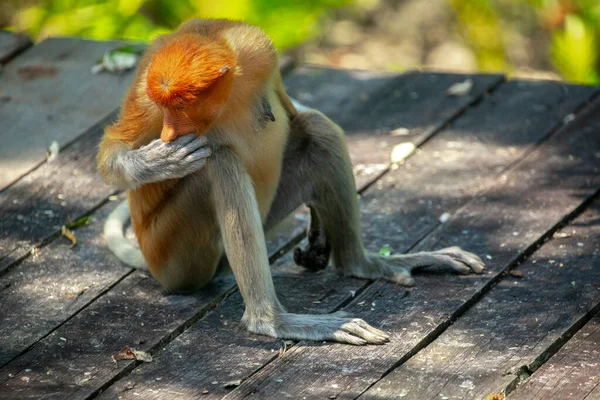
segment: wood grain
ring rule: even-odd
[[[95,75],[91,73],[91,68],[97,60],[103,56],[104,52],[124,44],[115,41],[109,42],[86,41],[78,39],[61,38],[47,40],[37,45],[5,66],[0,77],[0,118],[3,122],[3,128],[0,132],[0,139],[4,145],[0,147],[0,190],[45,161],[47,149],[54,140],[62,148],[117,109],[125,90],[133,78],[133,72],[118,74],[103,73]]]
[[[0,65],[5,64],[15,57],[20,53],[32,45],[31,40],[26,36],[22,34],[17,34],[12,32],[4,31],[0,30]]]
[[[365,399],[390,398],[404,394],[406,398],[434,398],[441,397],[470,399],[484,398],[495,393],[504,393],[524,372],[529,373],[537,368],[551,348],[568,337],[571,329],[600,307],[600,270],[593,267],[600,262],[600,243],[595,239],[600,237],[600,201],[597,200],[586,212],[562,229],[556,237],[544,245],[516,269],[517,276],[508,275],[480,301],[432,343],[402,365],[384,377],[360,397]],[[582,384],[590,390],[594,380],[593,365],[589,380],[583,380],[583,370],[576,373],[579,378],[575,380],[560,376],[554,367],[544,366],[544,370],[553,373],[534,381],[548,385],[543,394],[532,386],[516,398],[527,398],[525,392],[537,393],[533,399],[584,399],[584,393],[575,394],[573,390]],[[571,360],[589,361],[580,365],[585,368],[592,364],[593,356],[577,345],[569,342],[557,359],[571,353]],[[596,368],[596,378],[600,369]]]

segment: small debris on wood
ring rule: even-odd
[[[439,218],[439,222],[443,224],[449,220],[451,216],[451,214],[447,212],[444,212]]]
[[[389,244],[385,244],[379,251],[379,254],[386,257],[391,255],[391,250]]]
[[[398,144],[394,147],[391,153],[391,163],[400,163],[406,160],[409,156],[415,152],[416,146],[411,142],[406,142]]]
[[[88,216],[85,216],[80,218],[75,221],[71,222],[68,224],[66,226],[67,229],[73,230],[81,227],[87,225],[89,218]]]
[[[241,385],[242,381],[240,378],[239,380],[237,380],[229,381],[223,384],[223,387],[226,388],[232,388],[237,387]]]
[[[57,141],[52,141],[50,145],[47,150],[47,152],[46,159],[47,157],[47,162],[53,162],[58,156],[60,149],[60,147]]]
[[[126,346],[115,354],[111,355],[112,362],[115,364],[115,368],[118,368],[118,360],[127,360],[131,359],[146,362],[153,362],[152,356],[148,353],[143,351],[136,350]]]
[[[575,120],[575,116],[572,112],[564,117],[563,122],[565,125]]]
[[[391,136],[406,136],[410,134],[410,130],[404,127],[400,127],[393,130],[390,133]]]
[[[112,73],[119,73],[133,68],[136,64],[141,53],[141,51],[139,51],[130,46],[125,46],[109,51],[105,52],[104,56],[96,62],[98,63],[92,67],[91,71],[94,75],[104,71]]]
[[[553,234],[552,238],[555,239],[562,239],[571,237],[571,234],[570,234],[566,232],[557,232]]]
[[[38,247],[32,247],[31,249],[31,253],[33,261],[35,261],[37,260],[39,256],[40,250]]]
[[[447,89],[446,94],[449,96],[463,96],[468,94],[471,90],[473,85],[473,81],[470,79],[466,79],[465,81],[456,83],[452,85]]]
[[[488,396],[487,400],[503,400],[505,399],[505,395],[500,393],[496,393],[498,394],[493,394]]]
[[[511,270],[507,273],[512,276],[518,278],[522,278],[523,276],[523,275],[522,271],[518,270]]]
[[[206,395],[209,394],[209,390],[205,389],[202,391],[202,395]]]
[[[77,244],[77,240],[75,236],[66,226],[62,226],[61,229],[61,235],[65,237],[70,240],[72,244],[69,246],[67,247],[72,248]]]

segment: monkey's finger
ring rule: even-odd
[[[194,132],[190,132],[190,133],[183,135],[181,135],[176,138],[172,141],[167,143],[169,144],[178,147],[182,147],[190,143],[196,139],[195,133]]]
[[[212,150],[208,147],[203,147],[185,156],[183,160],[184,162],[189,163],[195,162],[195,161],[207,158],[208,157],[212,154]]]
[[[205,167],[204,166],[206,162],[205,158],[203,158],[198,160],[197,160],[188,165],[188,168],[187,166],[189,173],[191,173],[197,171],[203,167]]]

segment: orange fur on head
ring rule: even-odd
[[[168,108],[181,108],[196,102],[201,94],[215,84],[224,76],[235,70],[236,62],[234,53],[224,41],[218,41],[192,33],[186,33],[170,37],[156,52],[151,59],[147,77],[147,93],[151,100],[160,106]]]

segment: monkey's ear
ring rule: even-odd
[[[227,65],[226,65],[222,67],[221,67],[219,71],[219,74],[222,76],[226,74],[230,69],[231,68]]]

